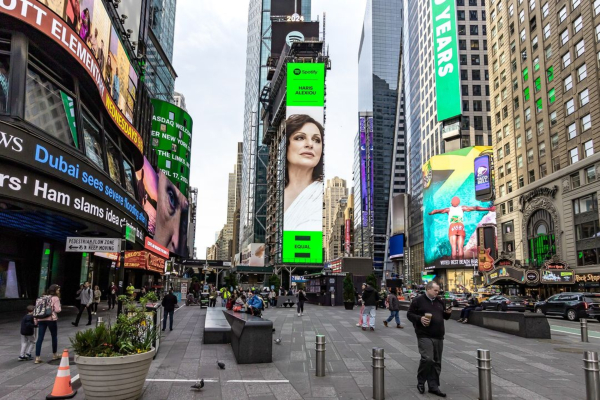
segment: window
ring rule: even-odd
[[[567,14],[566,6],[564,6],[559,12],[558,14],[559,24],[563,22],[566,18]]]
[[[473,111],[483,111],[482,102],[483,101],[478,100],[474,100],[473,103]],[[477,126],[477,120],[475,120],[475,126]],[[483,124],[481,121],[481,126],[483,126]],[[478,118],[477,116],[474,118]],[[478,117],[481,118],[483,117]],[[475,129],[477,129],[476,127]],[[482,127],[481,129],[483,129]]]
[[[504,167],[500,166],[502,167],[499,167],[498,172],[499,178],[503,178],[504,176]]]
[[[521,174],[521,176],[519,176],[518,181],[518,187],[521,188],[524,186],[524,178]]]
[[[551,30],[550,23],[549,23],[545,25],[543,29],[543,35],[544,39],[548,39],[549,36],[550,38]]]
[[[83,131],[85,150],[87,156],[99,169],[104,170],[103,147],[99,128],[96,125],[86,113],[83,114]]]
[[[525,82],[527,81],[529,76],[528,73],[528,68],[524,68],[526,69],[523,69],[523,81]]]
[[[538,71],[540,67],[539,64],[539,57],[537,57],[533,60],[534,70],[534,71]]]
[[[530,10],[536,9],[535,8],[535,0],[530,0],[529,2]]]
[[[572,174],[571,173],[570,178],[571,188],[574,189],[580,187],[580,185],[581,185],[579,172],[576,173]]]
[[[515,130],[516,130],[520,129],[521,125],[521,123],[520,116],[516,116],[518,117],[515,117],[514,122],[515,120]]]
[[[554,78],[553,67],[554,66],[550,66],[547,70],[546,72],[547,74],[547,79],[548,83],[552,82]]]
[[[125,181],[125,189],[133,196],[135,196],[134,185],[133,175],[134,173],[132,165],[127,161],[128,160],[123,159],[123,166]]]
[[[587,77],[587,71],[586,64],[583,64],[582,66],[578,68],[577,72],[578,76],[578,82],[580,82]]]
[[[113,181],[122,186],[121,177],[121,173],[119,157],[119,150],[111,139],[106,138],[106,147],[107,153],[109,174]]]
[[[522,137],[520,134],[518,137],[517,135],[516,142],[516,146],[518,149],[522,147]]]
[[[558,133],[556,133],[551,136],[551,148],[554,150],[558,148],[559,137]]]
[[[473,55],[471,55],[471,65],[480,65],[480,56],[477,54]]]
[[[569,152],[570,163],[573,164],[579,161],[578,151],[577,147],[570,149]]]
[[[524,28],[522,31],[521,29],[520,36],[520,41],[523,42],[526,40],[526,32]]]
[[[543,19],[547,17],[549,13],[549,9],[548,2],[546,2],[542,7],[542,17]]]
[[[528,173],[528,181],[530,184],[534,182],[535,180],[535,171],[533,170],[529,170]]]
[[[468,80],[468,71],[466,70],[462,70],[460,71],[461,73],[461,80]]]
[[[169,118],[170,120],[174,120],[174,114],[173,112],[169,112]]]
[[[468,64],[467,55],[465,54],[461,54],[460,57],[460,65],[466,65]]]
[[[474,116],[474,129],[477,130],[483,130],[483,117],[481,116]],[[480,106],[479,105],[480,110],[479,111],[481,111],[481,102],[479,102]],[[476,102],[474,100],[474,110],[475,108],[475,104]],[[475,110],[473,111],[477,111],[478,110]]]
[[[507,142],[507,144],[505,144],[504,148],[504,152],[506,156],[510,155],[510,146]]]
[[[462,107],[463,111],[469,111],[469,101],[467,100],[463,100],[462,105]]]
[[[570,52],[568,52],[564,54],[562,58],[563,70],[571,64],[571,61]]]
[[[510,200],[507,202],[508,206],[508,212],[513,212],[514,209],[513,200]]]
[[[585,46],[584,41],[582,38],[576,45],[576,52],[575,50],[576,58],[577,58],[584,54],[585,50]]]
[[[482,72],[479,70],[473,70],[472,73],[472,80],[481,80],[480,72]]]
[[[557,157],[552,160],[552,171],[555,172],[559,170],[560,170],[560,157]]]
[[[579,93],[579,97],[580,107],[585,105],[588,104],[589,100],[589,92],[587,88],[586,89]]]
[[[545,146],[545,142],[540,142],[538,146],[538,150],[539,158],[545,157],[546,151]]]
[[[512,4],[510,4],[508,11],[509,9],[509,16],[511,16],[511,18],[514,14],[514,5]],[[499,6],[501,4],[500,2]]]
[[[567,131],[568,135],[568,139],[570,140],[576,137],[577,134],[576,125],[577,124],[573,123],[569,125],[568,124]]]
[[[503,118],[507,118],[509,114],[508,111],[508,106],[505,106],[502,110]]]
[[[544,122],[545,121],[541,120],[537,122],[537,131],[538,135],[542,135],[544,132]]]
[[[554,126],[557,122],[557,115],[556,111],[553,111],[550,115],[551,126]]]
[[[503,51],[500,55],[499,59],[499,63],[502,64],[504,64],[506,60],[506,56],[504,52]]]
[[[526,121],[530,121],[531,117],[531,111],[529,107],[525,110],[525,117]]]
[[[529,164],[533,163],[534,157],[534,153],[532,148],[529,148],[527,152],[527,160],[528,164]]]
[[[466,44],[466,40],[459,40],[459,49],[462,50],[466,50],[467,48]]]
[[[511,163],[510,161],[505,164],[506,174],[508,177],[512,172],[512,168]]]
[[[585,174],[586,179],[586,183],[590,183],[595,181],[596,179],[596,170],[595,166],[591,166],[591,167],[586,168],[584,172]]]
[[[519,100],[518,96],[513,99],[513,106],[515,110],[519,109]]]
[[[470,34],[473,35],[478,35],[479,33],[478,25],[470,25]]]
[[[534,85],[535,91],[536,93],[541,90],[541,78],[539,77],[534,80]]]
[[[530,98],[530,91],[529,87],[526,87],[523,91],[524,101],[528,101]]]
[[[593,141],[594,140],[589,140],[585,142],[584,142],[583,146],[584,148],[584,152],[585,158],[589,157],[594,154]]]
[[[532,52],[534,52],[538,47],[538,39],[537,34],[532,40]]]
[[[500,198],[504,196],[505,194],[505,187],[504,185],[500,185],[499,188],[499,196]]]
[[[484,144],[484,140],[483,135],[475,135],[475,145],[478,146],[483,146]]]
[[[598,205],[596,192],[591,194],[587,195],[577,199],[573,200],[573,204],[574,214],[577,215],[583,213],[594,211],[598,210],[597,203]],[[595,176],[595,170],[594,172],[594,178]]]
[[[575,109],[574,106],[574,101],[573,99],[569,99],[565,104],[566,115],[569,115],[573,113]]]
[[[508,124],[507,126],[506,124],[503,128],[504,133],[504,137],[508,137],[510,133],[509,128]]]
[[[473,85],[472,87],[473,91],[473,95],[476,96],[481,96],[481,86],[479,85]]]
[[[547,167],[546,163],[544,163],[540,165],[539,169],[539,173],[540,179],[546,176],[547,174]]]
[[[505,203],[501,203],[500,206],[500,214],[498,215],[505,215],[506,213],[506,205]]]
[[[497,156],[498,160],[502,160],[503,158],[503,149],[501,148],[500,147],[497,151]]]
[[[581,0],[572,0],[572,10],[573,10],[579,6]]]
[[[553,104],[554,103],[556,99],[555,94],[555,90],[553,87],[548,93],[548,100],[549,104]]]
[[[569,31],[567,27],[560,35],[560,39],[561,45],[564,45],[569,39]]]
[[[545,56],[547,60],[551,58],[552,56],[552,46],[550,45],[546,47],[545,52]]]
[[[541,98],[540,98],[536,100],[536,112],[539,113],[543,110],[543,102]]]
[[[583,222],[579,224],[575,225],[576,235],[576,240],[581,240],[595,238],[599,231],[599,224],[598,220],[593,220],[588,222]],[[576,300],[573,297],[572,300]]]
[[[466,26],[464,25],[458,25],[459,36],[460,35],[466,35]]]
[[[33,68],[27,69],[25,119],[45,132],[64,143],[74,147],[79,147],[78,142],[77,133],[74,121],[74,99],[70,96],[51,80]]]
[[[572,87],[572,76],[570,75],[566,77],[564,81],[564,90],[565,92],[569,91]]]
[[[594,9],[594,14],[596,17],[599,13],[600,15],[600,0],[595,0],[593,5]]]
[[[465,96],[469,94],[468,85],[461,85],[461,91],[462,95],[466,95]]]
[[[582,17],[581,15],[574,21],[573,22],[573,33],[575,34],[581,30],[582,28],[583,23],[582,22]]]
[[[469,20],[473,21],[477,21],[478,19],[478,15],[477,11],[469,11]]]
[[[460,21],[464,21],[465,19],[465,11],[463,10],[457,10],[457,19]]]
[[[519,14],[519,24],[523,23],[524,22],[525,12],[524,10],[521,10]]]
[[[8,78],[10,62],[9,56],[4,54],[0,54],[0,70],[4,70],[6,72],[0,74],[0,113],[5,113],[8,111],[9,89],[9,85]]]
[[[470,40],[471,50],[479,50],[479,40]]]
[[[590,127],[591,129],[591,118],[590,114],[588,114],[583,117],[582,116],[581,122],[582,132],[588,130]]]

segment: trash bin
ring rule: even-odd
[[[155,303],[146,303],[146,310],[153,313],[153,323],[156,327],[159,333],[160,332],[163,316],[163,312],[164,310],[160,302]],[[158,352],[160,344],[160,335],[158,335],[153,344],[156,350],[155,357]]]
[[[207,292],[202,292],[200,296],[200,304],[201,308],[208,308],[209,302],[209,298],[210,294]]]

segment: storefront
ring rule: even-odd
[[[575,290],[581,292],[600,293],[600,273],[589,273],[585,274],[575,274]]]

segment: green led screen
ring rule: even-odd
[[[158,162],[158,168],[169,178],[171,182],[177,186],[184,195],[187,195],[189,183],[191,149],[192,137],[192,119],[188,113],[182,109],[170,103],[153,98],[152,103],[154,107],[151,144],[152,148],[156,150]]]
[[[455,0],[432,0],[433,41],[436,79],[435,83],[437,100],[437,117],[438,121],[443,121],[457,116],[462,113],[461,104],[459,57],[457,42],[457,30],[456,19]]]
[[[325,68],[324,63],[288,63],[287,68],[286,121],[286,138],[282,139],[281,162],[285,162],[283,237],[282,262],[297,264],[323,264],[323,234],[322,229],[323,207],[323,193],[324,105],[324,90]]]

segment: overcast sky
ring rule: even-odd
[[[197,258],[204,258],[206,248],[215,242],[215,234],[226,224],[228,175],[232,172],[236,161],[237,142],[243,142],[243,122],[246,58],[248,0],[178,0],[177,6],[173,65],[177,73],[176,90],[184,94],[188,110],[194,121],[190,185],[199,188],[196,235]],[[357,130],[357,68],[358,50],[366,0],[312,0],[312,20],[321,19],[326,12],[326,42],[329,46],[332,68],[327,74],[327,90],[326,155],[326,180],[338,176],[347,180],[347,186],[351,185],[352,176],[353,140]]]

